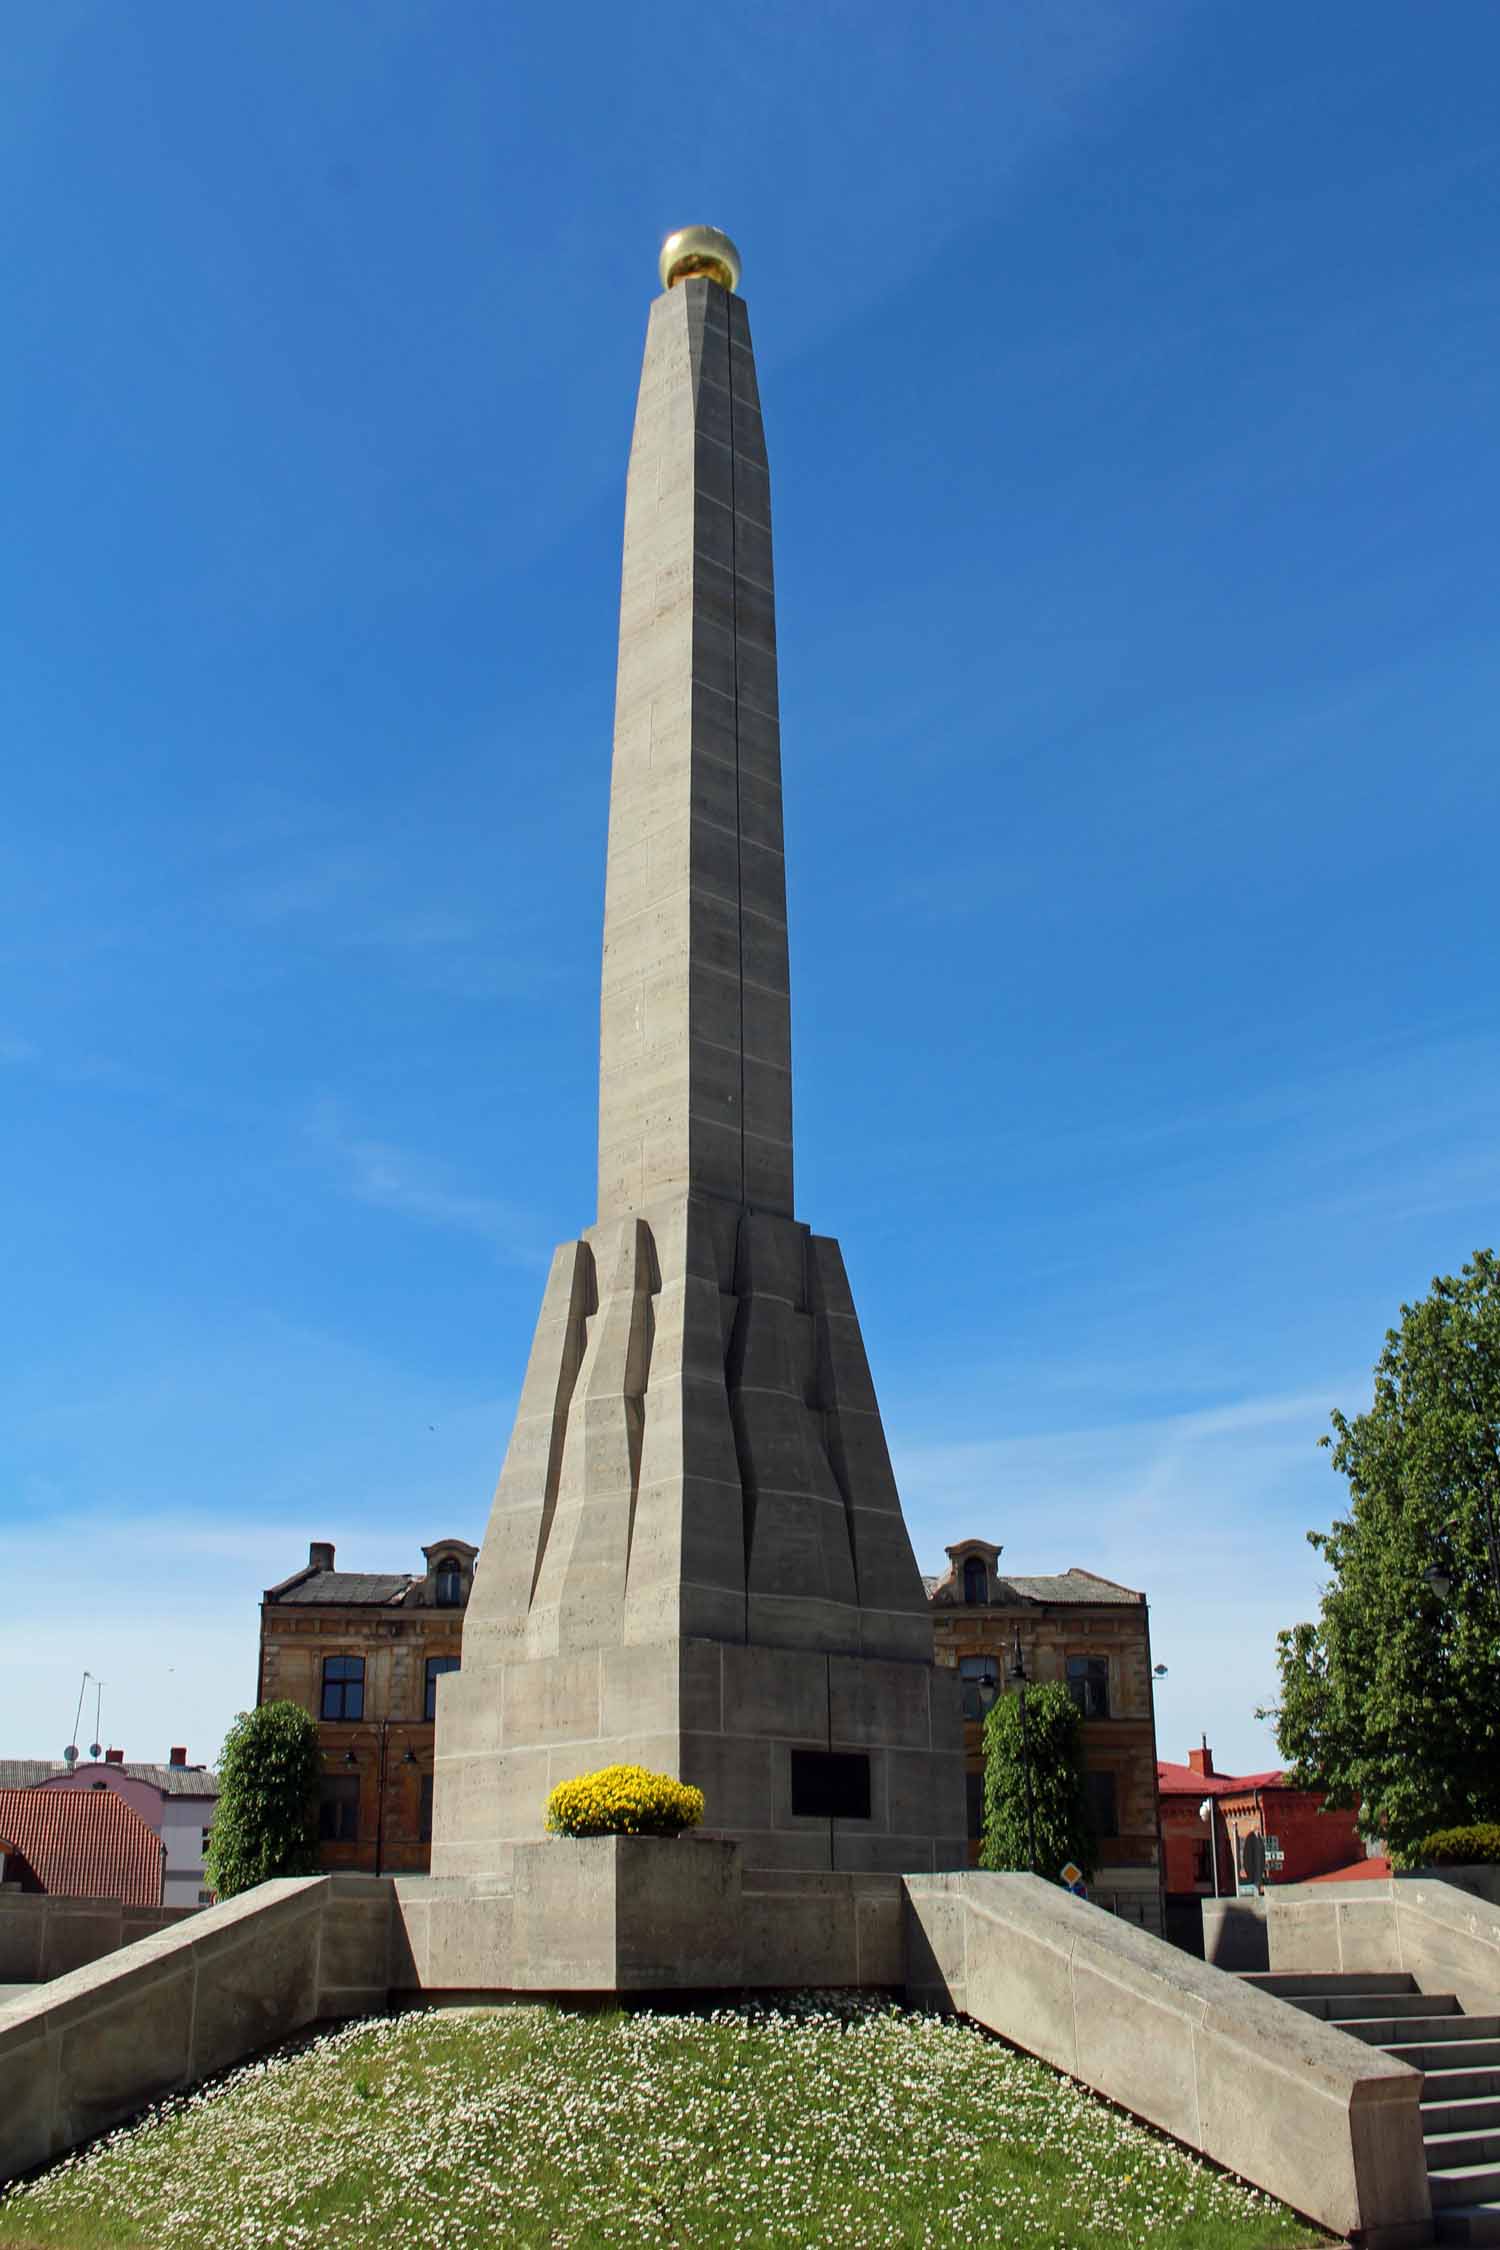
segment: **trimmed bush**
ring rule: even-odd
[[[1030,1865],[1030,1826],[1035,1828],[1037,1874],[1057,1881],[1062,1867],[1072,1860],[1091,1878],[1099,1861],[1084,1780],[1081,1715],[1065,1684],[1055,1681],[1030,1684],[1026,1691],[1026,1748],[1023,1753],[1019,1696],[1009,1691],[996,1700],[984,1722],[984,1831],[979,1865],[998,1871],[1026,1871]],[[1028,1768],[1030,1775],[1032,1823],[1026,1812]]]
[[[237,1715],[225,1740],[218,1766],[220,1788],[205,1863],[205,1880],[222,1902],[270,1878],[319,1873],[318,1796],[323,1760],[316,1721],[301,1706],[282,1699]]]
[[[556,1786],[547,1799],[546,1827],[550,1833],[579,1837],[614,1835],[674,1836],[702,1822],[705,1802],[702,1791],[673,1777],[633,1765],[617,1764]]]
[[[1414,1867],[1475,1864],[1500,1864],[1500,1823],[1492,1822],[1437,1830],[1418,1841],[1409,1854],[1408,1863]]]

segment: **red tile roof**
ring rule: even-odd
[[[0,1847],[19,1856],[39,1889],[52,1895],[117,1899],[129,1905],[160,1905],[163,1886],[163,1847],[157,1834],[113,1789],[103,1785],[96,1789],[72,1790],[41,1788],[0,1790]],[[22,1870],[7,1868],[7,1877]]]
[[[1363,1880],[1385,1880],[1391,1877],[1391,1863],[1388,1858],[1377,1856],[1363,1859],[1348,1866],[1301,1879],[1305,1882],[1342,1883]]]
[[[1190,1767],[1169,1762],[1159,1762],[1157,1768],[1159,1793],[1164,1796],[1183,1795],[1220,1797],[1258,1788],[1275,1788],[1283,1785],[1283,1775],[1280,1769],[1243,1776],[1216,1774],[1205,1775]]]

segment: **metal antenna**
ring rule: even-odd
[[[82,1677],[74,1727],[71,1734],[69,1743],[70,1757],[65,1751],[65,1762],[71,1767],[77,1760],[77,1738],[83,1702],[86,1691],[86,1684],[91,1675],[85,1668]]]

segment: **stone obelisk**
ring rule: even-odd
[[[627,481],[602,978],[598,1220],[555,1256],[464,1626],[462,1669],[439,1686],[433,1875],[504,1873],[514,1843],[541,1835],[547,1790],[558,1781],[621,1760],[672,1772],[705,1790],[705,1832],[737,1840],[750,1867],[913,1871],[965,1861],[962,1764],[954,1675],[936,1669],[927,1603],[906,1530],[839,1247],[794,1217],[787,927],[768,468],[750,333],[734,245],[712,228],[669,236],[649,321]]]

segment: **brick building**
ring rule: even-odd
[[[1089,1894],[1096,1902],[1159,1934],[1163,1928],[1153,1691],[1147,1602],[1144,1595],[1076,1567],[1047,1577],[1001,1575],[999,1546],[970,1538],[947,1548],[951,1566],[943,1577],[928,1581],[938,1662],[961,1672],[971,1861],[978,1859],[982,1806],[982,1726],[984,1714],[1004,1685],[1017,1631],[1029,1680],[1065,1682],[1082,1711],[1086,1778],[1101,1860]]]
[[[477,1549],[461,1540],[445,1539],[423,1548],[426,1570],[420,1575],[337,1571],[333,1545],[314,1541],[306,1567],[265,1593],[262,1601],[258,1701],[291,1700],[317,1718],[324,1756],[320,1811],[323,1865],[330,1870],[426,1871],[430,1858],[434,1723],[438,1678],[459,1666],[463,1614],[471,1587]]]
[[[1157,1768],[1169,1933],[1176,1942],[1196,1951],[1201,1948],[1200,1900],[1217,1895],[1233,1896],[1245,1876],[1245,1841],[1257,1835],[1269,1853],[1266,1882],[1294,1884],[1359,1861],[1364,1853],[1353,1810],[1325,1811],[1323,1793],[1288,1788],[1279,1769],[1239,1776],[1218,1774],[1206,1738],[1183,1765],[1163,1761]],[[1211,1806],[1210,1819],[1202,1818],[1202,1806]]]

